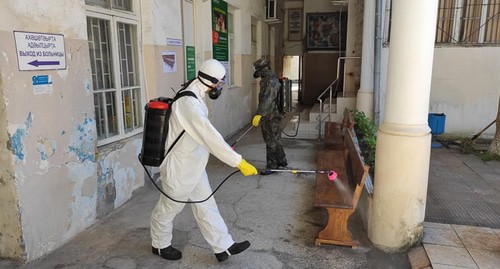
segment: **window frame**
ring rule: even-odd
[[[136,0],[132,0],[132,6],[133,12],[113,9],[109,9],[96,6],[85,5],[86,13],[86,18],[90,17],[105,20],[109,22],[110,38],[110,51],[112,59],[112,67],[114,88],[105,89],[97,92],[106,92],[110,91],[114,93],[116,111],[118,134],[97,140],[97,146],[99,147],[131,137],[143,132],[143,125],[129,132],[125,132],[125,125],[124,120],[125,114],[123,106],[123,93],[132,88],[140,88],[140,100],[139,108],[141,119],[143,122],[145,114],[142,108],[145,102],[145,88],[143,68],[142,42],[140,33],[141,31],[141,26],[137,8],[138,4]],[[135,32],[134,43],[136,43],[136,64],[138,80],[138,86],[121,86],[120,55],[119,49],[118,23],[124,23],[135,27]],[[93,88],[93,84],[91,82],[93,98],[96,92]],[[95,113],[96,129],[97,127],[97,116]],[[109,128],[108,124],[105,128]],[[89,54],[89,60],[91,60]]]
[[[487,29],[488,15],[490,4],[490,0],[481,0],[480,6],[481,6],[479,22],[477,27],[472,30],[463,25],[466,24],[474,17],[464,15],[468,9],[465,5],[466,0],[453,0],[453,10],[449,14],[453,14],[452,21],[450,25],[451,33],[447,42],[438,42],[438,36],[441,37],[446,34],[445,30],[440,30],[445,33],[439,33],[440,19],[441,19],[440,14],[448,14],[445,12],[440,12],[442,7],[441,0],[439,0],[438,12],[438,16],[436,24],[436,33],[434,41],[435,47],[496,47],[500,46],[500,36],[497,37],[498,41],[487,41],[486,31]],[[384,8],[384,26],[383,45],[387,47],[390,42],[390,31],[392,7],[392,0],[386,0]],[[469,41],[462,36],[464,31],[470,31],[469,36],[473,34],[478,35],[474,42]],[[493,28],[498,29],[500,26],[500,19],[496,18],[497,25]],[[494,5],[500,4],[494,0]],[[496,17],[500,17],[500,13],[497,13]],[[468,12],[472,12],[470,9]]]

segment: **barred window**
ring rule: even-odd
[[[94,98],[94,103],[98,143],[100,145],[116,141],[135,134],[142,131],[142,96],[141,75],[139,71],[138,34],[137,29],[137,18],[133,15],[122,17],[105,13],[105,9],[94,12],[95,8],[90,8],[87,14],[87,28]],[[106,8],[111,4],[112,9],[119,5],[118,9],[125,9],[131,6],[131,0],[111,1],[86,0],[86,3],[92,2],[93,4],[100,3],[99,7]]]
[[[500,44],[500,0],[439,0],[438,8],[435,44],[477,45],[484,44]],[[389,43],[391,1],[388,0],[386,8],[385,38],[385,42]]]

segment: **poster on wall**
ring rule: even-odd
[[[163,72],[165,73],[169,73],[176,72],[176,52],[174,51],[163,51],[162,54]]]
[[[302,39],[302,9],[289,9],[288,12],[288,40],[291,41],[301,41]]]
[[[308,14],[306,19],[307,35],[306,46],[308,50],[338,50],[343,51],[345,50],[347,22],[347,12],[337,12],[333,13],[312,13]]]
[[[220,0],[212,0],[212,32],[213,54],[213,58],[218,60],[222,62],[228,62],[228,38],[227,17],[228,13],[227,2]]]
[[[195,47],[193,46],[186,46],[185,50],[186,56],[186,76],[187,80],[190,80],[196,77],[196,71],[195,52]]]

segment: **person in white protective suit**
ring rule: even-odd
[[[217,60],[211,59],[204,62],[200,67],[198,75],[184,91],[192,91],[198,98],[188,97],[180,98],[173,103],[169,124],[169,130],[165,149],[167,150],[184,129],[185,132],[168,154],[160,166],[161,181],[164,191],[171,197],[177,200],[184,200],[201,201],[213,193],[205,170],[210,153],[231,167],[237,167],[245,176],[256,175],[257,171],[255,167],[247,162],[225,142],[222,136],[211,123],[208,118],[208,110],[203,97],[208,93],[211,98],[215,99],[220,95],[225,79],[226,72],[224,66]],[[237,254],[247,249],[251,244],[247,241],[235,243],[219,211],[213,196],[205,202],[191,204],[193,213],[202,234],[212,248],[218,261],[224,261],[231,255]],[[172,201],[162,194],[151,215],[151,224],[152,252],[168,260],[177,260],[181,258],[183,253],[171,246],[173,227],[173,219],[184,208],[185,204]]]

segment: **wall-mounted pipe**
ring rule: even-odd
[[[376,126],[379,126],[380,120],[380,90],[381,62],[382,40],[382,10],[383,0],[376,0],[375,29],[375,40],[374,53],[375,57],[374,62],[374,71],[373,90],[374,88],[373,97],[373,103],[374,101],[373,107],[374,109],[373,120]]]

